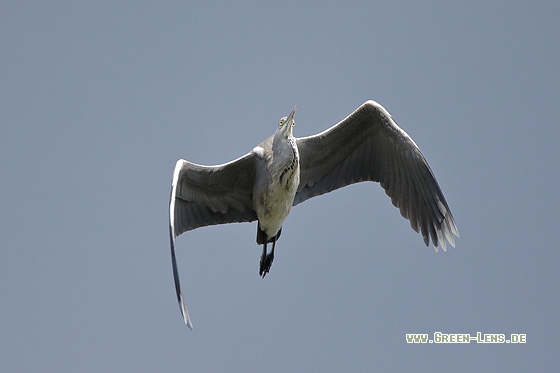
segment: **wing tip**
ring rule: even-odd
[[[443,222],[441,227],[436,228],[437,239],[432,239],[432,243],[434,248],[437,253],[438,251],[438,247],[442,248],[445,253],[447,248],[446,246],[448,242],[455,249],[455,237],[459,238],[458,230],[453,220],[449,221]]]
[[[176,238],[171,225],[170,226],[170,244],[172,264],[172,269],[178,303],[180,308],[181,314],[185,323],[189,329],[193,330],[193,325],[184,298],[181,287],[179,276],[176,256],[175,249],[175,238]]]
[[[192,321],[191,319],[182,294],[180,294],[180,298],[179,303],[180,308],[183,319],[187,327],[191,330],[193,330],[193,326]]]

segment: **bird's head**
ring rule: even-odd
[[[287,117],[283,117],[279,120],[278,125],[276,132],[277,135],[281,135],[285,138],[290,137],[288,136],[293,136],[292,132],[292,128],[296,125],[294,118],[297,106],[294,106],[293,110],[291,112]]]

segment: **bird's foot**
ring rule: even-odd
[[[261,256],[260,265],[259,275],[261,275],[263,279],[270,270],[272,263],[274,259],[274,252],[270,252],[272,253],[264,254]]]

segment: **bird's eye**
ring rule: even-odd
[[[282,126],[284,123],[284,119],[283,118],[279,120],[279,126]]]
[[[292,127],[295,127],[296,123],[294,120],[292,123]]]

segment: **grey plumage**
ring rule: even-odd
[[[250,222],[258,219],[255,197],[257,191],[277,182],[271,180],[280,177],[281,171],[270,171],[277,166],[287,168],[294,159],[289,141],[295,141],[299,169],[290,171],[300,179],[291,205],[296,205],[308,199],[357,182],[366,181],[378,181],[403,216],[409,220],[412,228],[421,233],[427,247],[431,242],[436,250],[440,246],[445,250],[447,241],[454,247],[454,236],[459,236],[453,217],[441,190],[429,166],[417,145],[396,123],[385,109],[375,101],[367,101],[341,122],[316,135],[295,139],[287,128],[283,129],[285,136],[279,136],[280,129],[244,156],[225,164],[214,166],[202,166],[183,160],[178,161],[174,170],[170,203],[170,233],[173,269],[178,300],[186,323],[192,329],[192,324],[181,292],[174,249],[175,240],[181,233],[204,226],[237,222]],[[279,233],[270,231],[264,243],[263,257],[266,253],[266,243],[272,241],[274,245]],[[287,119],[287,126],[295,125],[293,119],[295,108]],[[281,215],[279,223],[280,228],[285,216]],[[265,273],[270,267],[272,256]],[[279,146],[284,147],[274,153]],[[272,156],[279,158],[271,161]]]

